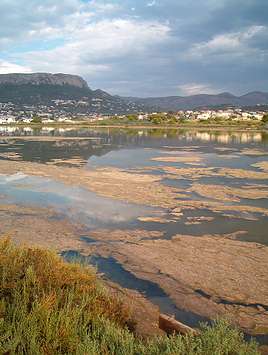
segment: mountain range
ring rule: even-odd
[[[262,92],[253,92],[240,96],[236,96],[227,92],[213,95],[207,94],[203,94],[188,96],[148,97],[150,98],[124,97],[110,94],[102,90],[92,90],[84,79],[79,76],[66,74],[34,73],[29,74],[0,74],[0,102],[11,102],[17,105],[52,105],[57,100],[75,100],[81,103],[80,108],[81,112],[112,114],[129,113],[143,111],[174,111],[199,108],[206,108],[224,106],[234,106],[238,107],[264,105],[268,105],[268,93]]]

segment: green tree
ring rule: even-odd
[[[264,123],[268,123],[268,113],[267,113],[263,116],[262,121]]]
[[[130,121],[136,121],[138,119],[137,115],[133,114],[130,114],[126,116],[127,120]]]
[[[41,117],[40,117],[36,115],[34,115],[32,119],[32,123],[42,123],[42,121]]]

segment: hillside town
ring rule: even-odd
[[[174,123],[187,120],[192,121],[222,120],[233,121],[261,121],[268,110],[260,109],[251,110],[243,108],[230,107],[218,109],[206,109],[182,110],[175,112],[142,112],[130,114],[116,115],[104,115],[97,112],[93,113],[71,109],[73,107],[83,106],[84,102],[72,100],[54,100],[53,105],[17,105],[11,102],[3,103],[0,102],[0,124],[7,125],[21,123],[25,124],[36,123],[48,124],[51,123],[75,123],[79,121],[95,122],[118,118],[118,120],[127,119],[141,121],[149,121],[155,124],[164,122],[170,120]]]

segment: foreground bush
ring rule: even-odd
[[[242,335],[225,321],[217,321],[213,327],[204,326],[199,337],[188,336],[161,337],[145,342],[137,338],[129,331],[130,320],[128,312],[119,300],[109,297],[99,283],[93,270],[77,264],[67,264],[51,252],[33,248],[18,247],[6,240],[0,242],[0,354],[25,354],[29,355],[48,354],[82,354],[147,355],[166,354],[173,355],[177,354],[188,355],[194,354],[213,355],[229,354],[250,355],[258,354],[256,344],[244,342]]]

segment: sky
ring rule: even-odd
[[[118,95],[144,97],[149,96],[190,95],[202,93],[212,93],[229,92],[239,95],[252,91],[268,91],[268,0],[101,0],[0,0],[0,74],[20,72],[26,73],[37,72],[65,73],[81,75],[93,89],[99,88]]]

